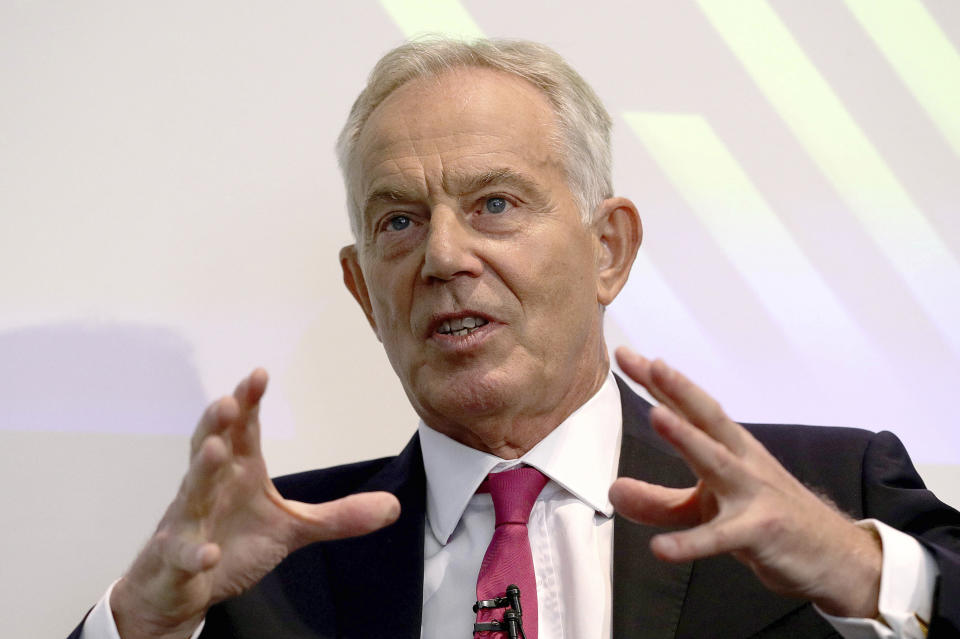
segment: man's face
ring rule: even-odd
[[[546,98],[530,84],[513,76],[488,69],[457,69],[436,78],[411,81],[394,91],[371,115],[358,141],[353,184],[361,212],[361,236],[355,252],[350,246],[341,253],[348,285],[361,303],[413,405],[428,425],[476,448],[502,452],[533,431],[553,428],[597,389],[608,370],[598,303],[597,271],[601,245],[593,230],[584,226],[550,140],[556,134],[555,117]]]

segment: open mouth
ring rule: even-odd
[[[486,319],[480,317],[473,316],[446,320],[437,328],[437,333],[442,335],[463,336],[467,335],[488,323]]]

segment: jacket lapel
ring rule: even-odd
[[[331,574],[336,576],[333,585],[339,637],[374,638],[383,637],[416,639],[420,636],[423,577],[423,553],[425,514],[425,477],[419,438],[415,435],[403,452],[361,488],[357,492],[384,490],[395,494],[403,506],[398,521],[389,527],[363,537],[344,540],[328,546],[325,551]]]
[[[835,631],[805,601],[780,597],[765,588],[747,567],[728,555],[674,565],[656,559],[649,549],[650,538],[662,529],[635,524],[617,516],[614,526],[613,636],[651,639],[710,636],[731,637],[836,637]],[[651,429],[648,416],[651,406],[618,379],[623,411],[623,430],[619,475],[632,477],[669,487],[687,487],[695,484],[696,478],[679,455]]]
[[[614,637],[641,637],[645,639],[661,639],[676,636],[678,625],[692,570],[692,563],[672,564],[658,560],[649,549],[650,538],[662,529],[635,524],[617,515],[614,524],[613,610],[612,623]],[[672,487],[692,486],[697,480],[680,457],[651,430],[648,417],[651,405],[635,394],[618,378],[623,414],[623,432],[618,474]]]

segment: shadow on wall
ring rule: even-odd
[[[190,344],[173,330],[164,327],[118,324],[67,324],[63,325],[28,327],[0,334],[0,430],[165,434],[189,434],[206,402],[201,382],[195,369]]]

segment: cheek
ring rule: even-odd
[[[403,313],[401,302],[396,295],[385,295],[377,300],[374,305],[374,315],[381,330],[381,335],[391,335],[399,333],[402,326],[401,317]]]
[[[371,271],[371,277],[367,280],[373,315],[382,337],[397,332],[398,327],[403,324],[403,317],[409,314],[409,286],[405,286],[391,269],[380,267]]]
[[[544,289],[550,289],[555,304],[575,303],[586,295],[595,296],[593,285],[595,277],[595,257],[591,246],[582,242],[560,242],[548,248],[538,261],[541,266],[539,275]],[[561,295],[566,297],[557,298]]]
[[[521,292],[521,301],[529,317],[535,317],[538,324],[546,323],[555,327],[571,328],[584,323],[585,314],[596,312],[596,295],[592,253],[583,251],[579,246],[572,250],[568,244],[555,248],[535,261],[529,260],[519,262],[518,276],[522,278],[524,292]],[[539,265],[535,270],[532,264]],[[551,328],[550,333],[556,332]]]

